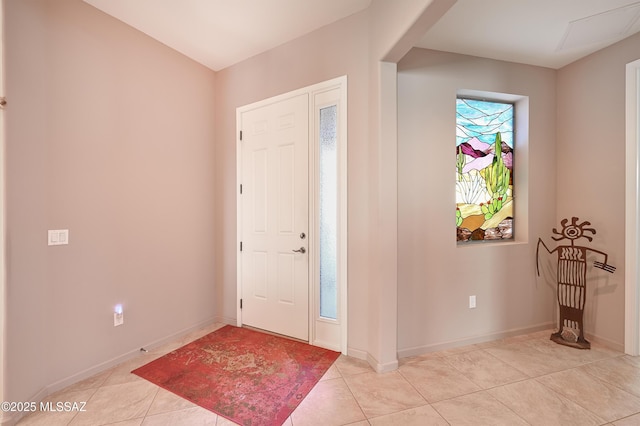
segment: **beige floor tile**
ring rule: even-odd
[[[218,420],[217,421],[216,426],[237,426],[238,424],[232,421],[221,416],[218,416]]]
[[[543,330],[536,332],[530,333],[522,335],[520,336],[528,339],[537,339],[550,340],[551,335],[557,331],[558,330],[554,328],[552,329]]]
[[[640,414],[637,414],[630,416],[616,421],[611,424],[614,426],[636,426],[640,425]]]
[[[523,343],[524,342],[529,341],[533,339],[539,339],[544,338],[538,333],[533,333],[531,334],[517,335],[515,336],[507,337],[503,339],[503,344]],[[547,338],[551,335],[551,330],[547,336],[546,334]]]
[[[482,389],[454,368],[443,358],[433,358],[421,362],[404,365],[399,370],[400,374],[408,380],[429,403],[431,403],[479,391]]]
[[[495,388],[487,391],[493,396],[532,425],[537,426],[594,426],[601,425],[604,421],[575,403],[549,389],[534,379],[527,380]]]
[[[80,409],[87,409],[85,404],[98,389],[76,390],[68,390],[66,389],[49,396],[37,405],[38,410],[22,418],[17,425],[26,426],[59,426],[63,426],[69,424],[78,413],[72,404],[73,411],[65,411],[63,406],[61,411],[57,411],[57,403],[62,402],[77,403],[76,407]],[[46,407],[52,407],[49,409],[41,410],[42,404]]]
[[[586,372],[602,380],[621,388],[626,391],[640,397],[640,368],[636,367],[633,362],[628,362],[626,357],[617,357],[596,362],[580,367],[579,370]]]
[[[139,418],[144,416],[147,412],[159,388],[156,386],[144,380],[121,384],[102,387],[97,390],[89,400],[86,406],[86,411],[78,413],[69,424],[75,426],[85,425],[92,426]]]
[[[343,377],[351,375],[364,373],[373,371],[370,365],[366,361],[362,360],[352,357],[342,355],[335,361],[334,365],[338,370]]]
[[[424,354],[415,356],[407,357],[399,359],[399,366],[417,363],[430,359],[437,358],[442,358],[443,354],[439,352],[430,352]]]
[[[473,351],[447,357],[444,359],[456,369],[463,374],[470,380],[482,388],[485,389],[529,378],[525,374],[507,364],[484,350]]]
[[[58,403],[68,403],[72,404],[71,409],[74,410],[86,408],[87,403],[96,392],[97,392],[98,388],[94,388],[90,389],[82,390],[65,389],[50,395],[43,400],[44,403],[51,403],[49,406],[55,405],[56,407]]]
[[[18,421],[17,426],[67,426],[76,414],[77,413],[52,413],[34,412],[22,418]]]
[[[426,404],[426,401],[406,379],[396,371],[386,373],[378,373],[372,372],[354,375],[345,377],[344,379],[367,418],[376,417],[420,406]]]
[[[475,345],[466,345],[464,346],[455,347],[453,348],[440,351],[439,350],[439,355],[445,357],[452,355],[464,353],[478,349]]]
[[[197,405],[173,393],[161,388],[160,387],[146,415],[154,415],[172,411],[183,410],[196,407]]]
[[[596,344],[589,350],[577,350],[549,341],[551,330],[518,337],[402,359],[400,370],[385,374],[376,374],[366,361],[342,355],[322,378],[316,387],[285,422],[284,426],[328,425],[373,426],[386,425],[400,426],[421,425],[469,424],[512,425],[524,424],[524,418],[532,425],[592,425],[609,421],[608,426],[623,426],[640,425],[640,358],[629,357]],[[120,365],[75,384],[50,396],[47,401],[87,401],[86,413],[37,413],[24,417],[19,424],[55,426],[83,425],[139,426],[143,424],[214,424],[218,426],[236,426],[233,422],[195,405],[134,375],[130,371],[219,328],[223,324],[212,324],[146,353],[142,353]],[[537,379],[527,379],[515,374],[515,370]],[[501,384],[483,392],[480,387],[489,387]]]
[[[499,345],[504,344],[504,339],[499,339],[495,340],[492,340],[480,343],[474,344],[473,346],[477,349],[482,349],[490,347],[498,346]]]
[[[530,377],[536,377],[562,370],[567,368],[567,362],[548,352],[541,350],[534,344],[527,344],[527,342],[516,342],[484,349],[484,350]]]
[[[369,422],[371,426],[446,426],[450,425],[437,412],[434,408],[429,405],[418,407],[387,415],[370,419]]]
[[[134,419],[122,421],[123,422],[110,423],[103,426],[140,426],[145,418],[140,418]]]
[[[71,391],[91,389],[95,389],[103,385],[113,371],[107,370],[81,381],[74,384],[66,388],[65,387],[65,391]]]
[[[485,391],[476,393],[438,402],[432,405],[437,411],[451,426],[526,426],[526,422],[511,410],[490,395]]]
[[[563,368],[571,368],[588,363],[614,357],[621,356],[622,354],[604,347],[593,344],[591,350],[578,349],[564,345],[559,344],[549,339],[537,339],[523,343],[528,346],[533,347],[549,356],[555,357],[564,363]]]
[[[333,379],[343,377],[338,369],[335,365],[335,364],[331,366],[321,378],[320,381]]]
[[[110,374],[103,384],[103,386],[107,386],[145,380],[131,373],[131,371],[148,363],[157,358],[146,353],[142,353],[130,360],[124,362],[110,370]]]
[[[624,355],[620,357],[626,362],[630,363],[630,364],[636,366],[634,367],[640,368],[640,356],[636,356]]]
[[[188,409],[147,416],[142,423],[142,426],[216,426],[218,416],[214,413],[201,407],[193,407]]]
[[[624,353],[612,349],[601,344],[591,342],[591,349],[586,351],[576,351],[579,352],[587,352],[584,355],[588,363],[600,359],[604,359],[616,357],[624,356]]]
[[[291,420],[294,425],[317,425],[321,426],[328,425],[342,425],[365,420],[365,416],[353,395],[342,378],[323,380],[316,385],[291,415]]]
[[[613,421],[640,412],[640,398],[607,383],[579,369],[572,369],[551,374],[537,379],[541,383],[587,409],[606,421]]]

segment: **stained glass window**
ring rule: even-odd
[[[513,238],[514,204],[513,200],[514,104],[462,98],[458,98],[456,106],[456,213],[457,239],[459,243],[482,240],[504,240]]]

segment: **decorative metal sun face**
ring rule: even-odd
[[[559,232],[556,228],[553,229],[553,233],[561,237],[551,237],[556,241],[558,241],[566,239],[570,240],[573,246],[574,241],[580,238],[586,238],[589,242],[593,241],[593,238],[591,236],[585,235],[585,232],[589,232],[595,235],[596,231],[594,228],[586,228],[586,226],[591,225],[589,221],[585,221],[579,224],[578,223],[578,217],[572,217],[570,225],[568,223],[568,219],[564,218],[561,222],[562,227],[562,231]]]

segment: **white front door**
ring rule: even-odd
[[[241,140],[241,215],[240,219],[241,261],[242,323],[247,325],[303,340],[308,341],[309,334],[309,230],[308,161],[309,139],[308,94],[303,94],[241,112],[240,118]]]

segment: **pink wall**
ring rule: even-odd
[[[398,67],[399,131],[398,212],[398,304],[398,346],[400,354],[406,356],[439,349],[451,345],[491,339],[553,325],[555,307],[554,288],[535,275],[536,242],[539,236],[545,236],[555,225],[556,140],[556,72],[551,69],[415,48],[401,60]],[[455,100],[458,89],[512,94],[529,97],[529,113],[525,120],[516,119],[516,131],[525,140],[518,140],[514,157],[516,169],[515,242],[457,246],[453,218],[455,210],[454,162],[455,148]],[[471,295],[477,296],[477,307],[469,310],[468,301]]]
[[[7,109],[7,279],[6,399],[15,401],[28,400],[48,386],[71,379],[84,370],[119,357],[155,341],[215,318],[214,234],[214,93],[215,73],[78,0],[10,0],[5,3]],[[47,229],[70,229],[70,245],[46,247]],[[125,324],[114,329],[112,312],[116,303],[124,304]]]
[[[640,58],[640,33],[626,39],[558,70],[558,126],[557,130],[558,148],[558,205],[557,220],[573,216],[590,221],[597,232],[589,246],[608,253],[610,263],[617,267],[616,272],[612,275],[595,268],[588,271],[592,286],[588,296],[585,317],[587,331],[617,345],[624,345],[624,303],[625,237],[625,162],[625,80],[626,64]]]

